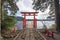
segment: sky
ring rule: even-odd
[[[33,10],[33,4],[32,6],[33,1],[31,0],[20,0],[16,3],[19,9],[19,10],[16,15],[16,16],[20,16],[23,17],[21,13],[22,12],[35,12],[34,8]],[[50,15],[48,14],[50,10],[49,9],[50,5],[46,10],[45,12],[37,11],[39,12],[37,17],[36,15],[36,19],[46,19],[47,15],[48,16]],[[26,19],[33,19],[33,16],[27,16]]]
[[[19,9],[20,10],[16,13],[16,17],[17,16],[23,17],[21,13],[22,12],[35,12],[34,8],[33,10],[33,4],[32,6],[33,1],[31,0],[20,0],[16,3]],[[36,15],[36,19],[46,19],[48,15],[49,17],[49,14],[48,14],[50,10],[49,11],[50,5],[45,11],[46,12],[37,11],[39,12],[37,17]],[[45,23],[47,26],[47,27],[52,25],[50,24],[54,24],[54,21],[48,22],[50,21],[46,21]],[[38,27],[36,28],[41,28],[39,27],[44,25],[40,22],[37,23]],[[33,19],[33,16],[27,16],[26,19]]]

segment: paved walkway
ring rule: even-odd
[[[24,30],[19,31],[19,33],[18,33],[19,35],[16,38],[15,40],[45,40],[46,39],[46,40],[60,40],[60,34],[56,34],[56,33],[54,33],[54,39],[53,38],[48,37],[44,34],[43,33],[41,34],[41,31],[37,29],[32,29],[32,28],[29,28],[29,29],[24,29]],[[42,35],[45,39],[42,39],[42,37],[40,35]],[[7,40],[11,40],[11,39],[7,39]],[[15,38],[12,38],[12,40]],[[42,34],[43,34],[43,35]],[[5,39],[4,39],[5,40]]]
[[[37,29],[29,29],[31,28],[27,29],[22,33],[19,35],[19,37],[15,40],[41,40],[42,37],[39,35],[38,31],[35,30]]]

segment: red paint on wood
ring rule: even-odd
[[[13,31],[15,34],[16,30],[15,27]]]
[[[35,29],[37,25],[37,22],[35,17],[35,15],[36,17],[38,12],[21,12],[22,14],[23,17],[24,15],[23,24],[26,28],[26,16],[34,16],[34,21],[33,19],[34,27]]]

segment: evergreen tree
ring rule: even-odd
[[[1,7],[2,9],[1,9],[2,13],[1,16],[2,18],[1,18],[1,30],[3,31],[3,30],[10,30],[10,28],[12,28],[14,25],[16,21],[15,22],[14,15],[15,15],[15,13],[18,11],[18,8],[16,4],[17,0],[1,0]],[[11,12],[11,15],[8,15],[9,12],[8,12],[8,9]],[[13,15],[12,15],[13,14]],[[12,15],[12,16],[11,15]]]

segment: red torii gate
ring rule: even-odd
[[[22,14],[23,17],[24,15],[23,24],[23,28],[27,27],[26,26],[26,16],[34,16],[34,21],[33,19],[34,27],[35,29],[37,25],[37,22],[35,16],[37,16],[38,12],[21,12]]]

